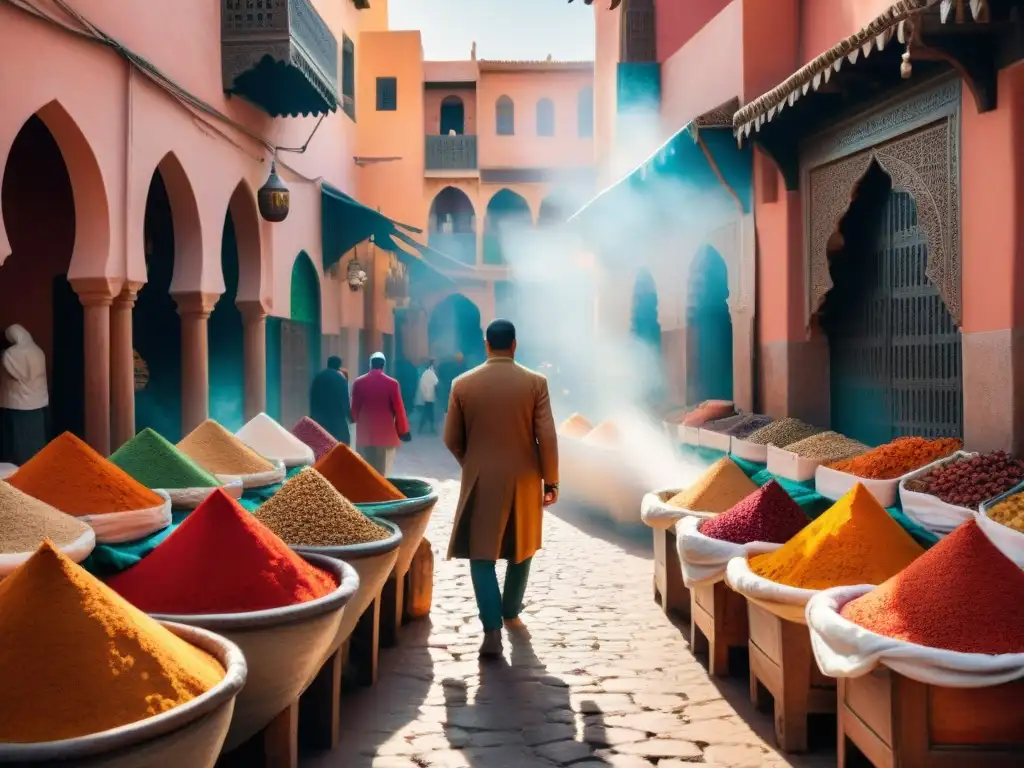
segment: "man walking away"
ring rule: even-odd
[[[461,491],[447,557],[470,559],[471,577],[484,633],[480,657],[499,657],[502,652],[501,624],[513,635],[529,636],[519,617],[532,557],[541,546],[543,509],[558,499],[558,464],[557,441],[546,378],[515,363],[515,329],[511,321],[498,319],[486,328],[487,361],[453,381],[443,441],[462,467]],[[503,594],[499,589],[495,567],[498,559],[508,560]]]
[[[435,411],[435,401],[439,379],[434,368],[434,360],[429,360],[426,369],[421,376],[418,384],[417,397],[421,402],[421,415],[419,427],[419,433],[424,433],[428,425],[431,434],[436,434]]]
[[[348,445],[351,441],[349,425],[350,411],[349,381],[342,370],[343,360],[337,356],[329,356],[326,369],[317,374],[312,383],[310,397],[310,417],[330,433],[335,439]]]
[[[386,359],[382,352],[375,352],[370,358],[370,371],[354,381],[352,392],[351,417],[356,426],[357,452],[384,477],[391,474],[395,452],[400,443],[411,440],[410,428],[398,381],[384,373]]]

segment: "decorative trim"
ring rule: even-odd
[[[961,81],[955,78],[898,102],[889,102],[855,121],[844,123],[810,140],[801,150],[806,291],[805,322],[808,326],[833,285],[829,269],[827,245],[846,214],[858,185],[874,160],[891,177],[893,188],[910,193],[916,202],[920,224],[928,238],[927,276],[935,285],[958,327],[961,321],[960,146]]]

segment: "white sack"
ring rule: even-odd
[[[245,475],[214,475],[220,481],[226,485],[236,481],[241,481],[243,489],[250,489],[261,488],[283,482],[286,475],[286,469],[284,463],[278,460],[269,460],[276,466],[273,470]]]
[[[677,521],[687,517],[694,517],[702,520],[715,515],[709,513],[681,508],[667,503],[667,501],[685,489],[672,488],[658,490],[645,494],[641,503],[641,520],[651,528],[666,530],[676,525]]]
[[[764,542],[753,542],[743,545],[711,538],[699,532],[699,528],[702,518],[690,516],[680,519],[675,526],[676,542],[684,583],[687,588],[704,584],[710,585],[724,579],[728,562],[734,558],[741,558],[745,561],[750,556],[776,551],[783,545]]]
[[[147,509],[92,515],[77,516],[77,519],[89,525],[95,532],[96,542],[104,544],[114,544],[132,541],[146,537],[169,526],[172,520],[171,500],[165,491],[154,490],[166,500],[161,505]]]
[[[901,477],[889,480],[882,480],[862,478],[821,465],[815,470],[815,488],[818,493],[829,500],[838,501],[858,483],[862,484],[883,507],[888,508],[895,506],[899,492]]]
[[[785,619],[800,623],[804,622],[804,610],[807,603],[819,590],[800,589],[773,582],[758,575],[751,570],[746,557],[735,557],[729,561],[726,567],[726,582],[733,590],[769,611]]]
[[[60,546],[54,545],[58,550],[74,562],[79,563],[91,554],[96,545],[96,535],[91,527],[73,541],[66,545]],[[6,553],[0,554],[0,577],[7,576],[35,554],[35,550],[27,552],[13,553]]]
[[[935,461],[901,478],[899,484],[899,495],[903,511],[908,517],[934,533],[945,536],[961,524],[971,519],[976,515],[974,510],[945,502],[933,495],[909,490],[905,487],[908,481],[919,478],[956,458],[974,458],[978,453],[959,451],[949,456]]]
[[[1014,681],[1024,677],[1024,654],[991,655],[963,653],[932,648],[885,637],[869,631],[843,618],[839,612],[846,603],[874,589],[871,585],[856,585],[823,590],[810,600],[806,609],[806,622],[809,628],[812,649],[819,668],[827,676],[837,678],[859,677],[869,673],[878,665],[882,665],[912,680],[941,687],[968,688],[989,687]]]
[[[197,487],[195,488],[160,489],[160,493],[166,493],[171,500],[172,508],[185,509],[196,509],[217,487]],[[241,478],[236,477],[225,483],[219,487],[235,500],[241,498],[243,487]],[[221,476],[226,478],[229,476]]]
[[[975,514],[979,526],[989,539],[1002,553],[1019,567],[1024,569],[1024,534],[989,518],[987,507],[985,512]]]

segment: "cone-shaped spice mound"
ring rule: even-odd
[[[306,602],[327,595],[338,586],[333,577],[306,562],[221,489],[217,489],[193,511],[177,529],[149,555],[134,566],[109,580],[109,585],[129,601],[146,612],[172,615],[246,612],[270,609]]]
[[[222,486],[219,481],[171,443],[150,428],[145,428],[110,456],[110,461],[125,471],[136,480],[149,488],[172,489],[210,488]]]
[[[53,440],[7,480],[11,485],[65,513],[77,516],[141,510],[157,507],[164,503],[164,499],[135,480],[120,468],[101,456],[84,442],[68,431]]]
[[[708,468],[693,484],[667,501],[670,506],[697,512],[716,514],[724,512],[757,490],[758,486],[728,457],[723,457]]]
[[[284,460],[300,458],[304,456],[308,457],[309,447],[287,430],[280,424],[265,413],[260,413],[244,425],[236,434],[240,440],[260,455],[272,459]]]
[[[315,460],[318,461],[335,447],[339,443],[330,433],[317,422],[308,417],[303,417],[292,429],[292,434],[312,449],[314,453]]]
[[[562,435],[580,439],[584,437],[594,429],[593,425],[584,417],[578,413],[574,413],[559,425],[557,432]]]
[[[810,521],[792,498],[776,480],[771,480],[720,515],[700,522],[699,531],[705,536],[742,545],[757,541],[782,544],[797,534]]]
[[[57,510],[48,504],[26,494],[4,481],[0,481],[0,554],[25,553],[35,551],[45,539],[49,539],[60,548],[76,541],[90,530],[89,526],[77,519]]]
[[[817,590],[838,586],[865,584],[880,584],[906,567],[923,553],[922,549],[885,510],[862,484],[858,483],[823,514],[804,528],[776,552],[752,557],[748,563],[753,571],[766,579],[797,588]]]
[[[878,634],[920,645],[957,652],[991,654],[1024,653],[1024,572],[994,546],[974,521],[962,525],[902,571],[872,591],[844,606],[840,614],[850,621]]]
[[[589,444],[606,447],[613,447],[618,445],[620,441],[620,435],[618,427],[614,421],[607,420],[602,422],[586,434],[583,441]]]
[[[273,471],[275,467],[271,462],[254,451],[214,420],[208,419],[194,430],[179,443],[177,447],[205,470],[216,475],[232,475],[241,476]]]
[[[308,468],[286,482],[281,489],[258,509],[255,517],[290,546],[312,546],[316,547],[345,546],[383,540],[391,537],[391,532],[369,518],[342,496],[316,469]]]
[[[0,742],[34,743],[79,737],[136,722],[177,707],[208,691],[223,679],[225,671],[215,659],[171,633],[46,543],[24,564],[0,583],[0,615],[4,624],[0,636],[0,676],[4,688],[0,701]]]
[[[321,473],[343,496],[353,503],[369,503],[400,500],[406,498],[395,486],[372,467],[360,456],[344,443],[338,443],[331,451],[314,465],[314,469]]]

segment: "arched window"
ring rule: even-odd
[[[554,105],[551,99],[544,98],[538,101],[536,109],[536,131],[538,136],[549,137],[554,136],[555,132],[555,124]]]
[[[465,109],[463,100],[459,96],[449,95],[444,98],[441,104],[440,111],[440,135],[449,135],[453,130],[456,135],[464,135],[465,121]]]
[[[499,97],[496,103],[496,133],[500,136],[510,136],[514,135],[515,122],[514,105],[512,99],[504,95]]]
[[[589,138],[593,137],[594,131],[594,94],[593,87],[589,86],[580,91],[578,95],[578,136],[581,138]]]

